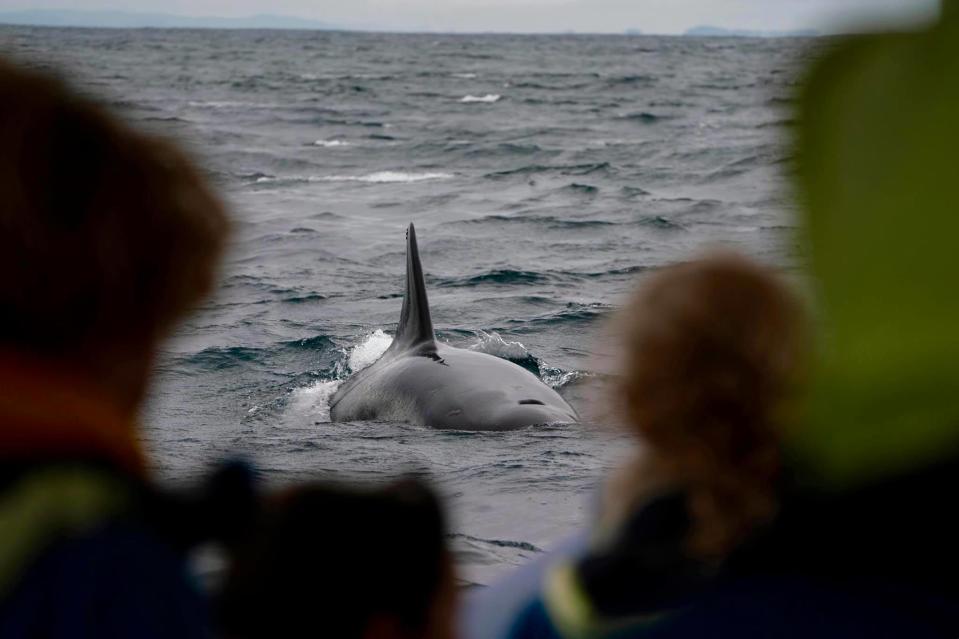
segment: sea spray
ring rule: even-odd
[[[389,347],[392,342],[392,337],[384,332],[382,329],[378,329],[367,335],[365,339],[351,349],[347,361],[350,373],[355,373],[367,367],[375,362]]]
[[[286,417],[299,421],[306,418],[318,423],[330,423],[330,407],[329,402],[343,381],[338,379],[336,380],[322,380],[306,387],[297,388],[292,391]]]
[[[528,350],[521,342],[515,341],[507,341],[498,333],[494,331],[488,332],[480,330],[478,333],[478,341],[469,347],[470,350],[486,353],[494,356],[513,361],[521,361],[532,357]]]
[[[368,334],[348,351],[345,361],[345,371],[343,366],[338,366],[336,378],[320,380],[308,386],[294,389],[291,393],[287,417],[300,418],[309,417],[312,421],[322,423],[330,422],[330,401],[339,387],[347,377],[371,365],[387,350],[393,339],[380,328]]]

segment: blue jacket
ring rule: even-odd
[[[183,546],[158,523],[175,511],[153,506],[160,501],[148,488],[121,474],[94,467],[78,465],[61,466],[49,465],[6,474],[0,491],[0,638],[80,639],[134,637],[149,639],[172,638],[197,639],[211,635],[206,603],[187,572]]]

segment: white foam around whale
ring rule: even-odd
[[[363,341],[352,348],[348,358],[348,364],[350,371],[354,373],[367,367],[376,361],[388,348],[394,339],[381,329],[377,329],[368,335]]]
[[[330,412],[329,401],[344,380],[323,380],[309,386],[298,388],[292,391],[289,406],[287,410],[289,416],[298,422],[307,418],[312,421],[326,423],[330,422]]]
[[[330,423],[330,412],[329,401],[344,380],[337,380],[322,380],[308,386],[295,389],[291,392],[287,413],[297,421],[307,419],[314,422]],[[350,349],[347,358],[347,365],[352,373],[362,370],[376,361],[387,349],[392,342],[392,337],[380,328],[367,335]]]
[[[505,359],[516,361],[525,359],[531,356],[529,351],[521,342],[504,340],[502,336],[495,331],[491,332],[479,331],[479,340],[468,348],[471,350],[481,352]]]

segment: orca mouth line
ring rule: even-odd
[[[523,405],[546,405],[542,401],[534,399],[526,399],[518,401],[518,404]]]

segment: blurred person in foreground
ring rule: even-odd
[[[344,639],[452,639],[455,586],[451,558],[446,546],[442,511],[438,500],[424,484],[406,479],[385,489],[364,490],[318,485],[300,487],[271,499],[263,510],[261,523],[246,545],[239,550],[225,589],[221,610],[224,635],[231,639],[262,639],[274,637],[323,636]]]
[[[56,78],[0,60],[0,637],[196,637],[207,635],[207,613],[185,569],[175,517],[149,482],[146,460],[138,438],[137,415],[148,390],[155,351],[177,322],[209,292],[228,228],[224,208],[190,160],[174,145],[134,130]]]
[[[959,282],[959,199],[955,158],[959,143],[959,0],[946,0],[938,24],[914,33],[861,36],[839,43],[817,62],[802,90],[799,136],[799,187],[803,208],[801,237],[813,289],[820,347],[810,366],[810,387],[797,430],[786,441],[789,481],[783,486],[777,517],[729,555],[708,587],[656,618],[636,619],[632,634],[647,637],[787,637],[953,638],[959,635],[959,522],[952,511],[959,482]],[[577,598],[563,604],[565,611],[584,611]]]
[[[513,629],[512,637],[566,637],[643,636],[681,605],[710,587],[727,556],[772,520],[777,512],[781,446],[793,414],[790,410],[800,376],[804,350],[804,317],[799,300],[773,271],[735,254],[719,254],[664,269],[645,281],[636,297],[621,310],[618,324],[623,370],[612,402],[622,409],[625,425],[639,440],[637,457],[614,474],[607,483],[589,548],[579,559],[560,562],[546,573],[542,595],[522,612]]]

